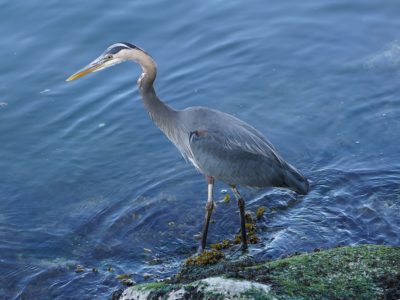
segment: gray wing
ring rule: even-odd
[[[268,140],[254,128],[235,117],[218,112],[207,126],[202,126],[198,129],[191,132],[189,136],[189,144],[195,166],[206,174],[231,184],[237,184],[256,187],[275,186],[284,186],[284,162]]]
[[[197,167],[208,175],[226,182],[230,184],[235,184],[254,187],[277,186],[284,186],[284,174],[280,160],[274,155],[268,155],[254,151],[245,146],[236,144],[234,140],[217,131],[196,131],[191,133],[189,142]]]
[[[309,189],[308,181],[299,171],[288,163],[284,161],[267,138],[253,127],[231,115],[207,108],[199,107],[192,107],[179,112],[179,128],[177,136],[171,135],[170,138],[186,159],[193,163],[196,168],[203,173],[230,184],[241,185],[253,187],[265,187],[272,186],[289,188],[301,194],[306,194]]]

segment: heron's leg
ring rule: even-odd
[[[214,208],[213,196],[213,192],[214,178],[207,176],[208,186],[208,197],[207,202],[205,207],[206,213],[205,217],[205,221],[202,234],[201,244],[201,248],[199,249],[201,252],[205,249],[209,224],[211,217],[212,212]]]
[[[237,186],[231,185],[232,190],[238,202],[239,212],[240,210],[241,226],[241,232],[242,246],[242,250],[246,250],[248,248],[247,243],[247,239],[245,223],[245,202],[243,198],[241,196],[239,192],[236,187]]]

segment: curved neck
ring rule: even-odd
[[[176,127],[177,111],[164,103],[158,97],[153,86],[157,73],[156,65],[153,59],[149,55],[142,51],[138,50],[132,50],[130,59],[138,63],[142,69],[142,73],[137,82],[138,87],[140,91],[144,105],[153,121],[170,139],[173,134],[172,130]]]

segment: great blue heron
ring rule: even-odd
[[[153,121],[168,138],[178,149],[186,160],[191,162],[195,168],[206,176],[208,183],[208,197],[206,205],[206,213],[200,248],[202,252],[205,248],[209,223],[214,206],[213,197],[213,190],[214,180],[220,180],[230,185],[238,202],[241,221],[241,233],[242,249],[247,249],[247,243],[245,223],[245,203],[238,190],[237,185],[252,187],[281,187],[288,188],[300,194],[306,194],[309,189],[308,181],[296,168],[284,161],[266,137],[250,125],[231,115],[205,107],[190,107],[183,110],[175,110],[160,100],[157,95],[153,86],[157,72],[156,65],[150,55],[140,48],[129,43],[115,43],[107,48],[105,52],[88,65],[68,78],[67,82],[73,80],[92,72],[98,71],[128,60],[138,63],[142,69],[142,73],[137,82],[144,105]]]

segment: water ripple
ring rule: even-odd
[[[132,273],[135,281],[143,281],[143,272],[151,272],[156,280],[175,272],[182,260],[196,251],[198,241],[192,237],[202,229],[207,190],[204,178],[184,162],[179,153],[152,123],[142,104],[135,82],[141,69],[133,64],[123,64],[67,84],[64,79],[100,54],[110,43],[121,41],[133,42],[149,51],[158,63],[157,93],[169,104],[178,108],[197,105],[204,105],[231,113],[252,124],[268,136],[284,158],[304,172],[311,181],[311,192],[304,197],[280,189],[242,190],[249,211],[265,206],[266,213],[257,224],[262,243],[251,248],[251,253],[260,257],[275,258],[299,251],[362,243],[400,245],[400,156],[399,55],[399,6],[393,1],[382,5],[373,0],[362,3],[339,1],[264,4],[260,1],[251,5],[242,1],[217,1],[168,3],[157,0],[128,2],[118,5],[110,1],[82,2],[5,1],[0,9],[2,42],[0,61],[3,76],[0,86],[0,298],[53,299],[78,299],[108,298],[119,285],[114,276],[121,273]],[[235,200],[227,204],[218,203],[209,232],[210,243],[233,237],[239,231],[239,214]],[[77,263],[85,267],[85,272],[75,273]],[[227,188],[224,184],[217,182],[216,191]],[[216,193],[216,201],[224,195]]]

